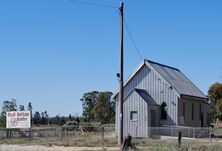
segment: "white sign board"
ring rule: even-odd
[[[30,121],[31,123],[30,117],[31,113],[30,115],[30,111],[9,111],[11,112],[6,112],[6,128],[30,128],[31,126]]]

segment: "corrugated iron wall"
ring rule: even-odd
[[[133,91],[126,99],[124,102],[124,135],[125,137],[128,133],[130,134],[134,137],[147,137],[148,131],[147,133],[148,121],[148,117],[147,119],[148,113],[148,107],[146,102],[140,97],[136,91]],[[130,115],[131,111],[137,111],[137,120],[135,121],[131,120],[131,119]]]
[[[128,132],[126,127],[130,127],[129,130],[130,132],[135,133],[135,127],[139,125],[142,126],[148,126],[148,120],[143,118],[147,117],[147,107],[143,107],[145,106],[145,101],[142,100],[136,92],[133,92],[134,88],[142,89],[146,90],[159,105],[163,102],[166,102],[167,106],[168,119],[165,121],[161,121],[162,124],[171,125],[176,125],[177,123],[177,102],[179,95],[177,91],[170,87],[169,83],[166,81],[164,79],[151,65],[147,64],[147,66],[145,65],[141,68],[135,76],[128,82],[124,88],[124,120],[124,124],[125,134]],[[140,120],[145,123],[129,123],[130,119],[129,115],[130,113],[130,109],[134,109],[132,108],[138,109],[138,115],[140,119]],[[118,96],[114,99],[116,99],[116,125],[117,135],[119,131],[119,105]],[[141,129],[136,132],[138,132],[137,136],[141,136],[139,134],[142,136],[147,133],[145,130],[140,128]],[[144,103],[141,102],[143,101]]]

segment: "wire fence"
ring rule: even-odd
[[[20,144],[27,144],[50,145],[48,146],[55,145],[68,146],[91,147],[117,147],[117,137],[114,125],[110,125],[106,126],[93,126],[63,127],[34,127],[30,129],[0,129],[0,137],[1,143]],[[145,147],[153,145],[158,145],[162,144],[165,146],[170,144],[177,145],[178,139],[178,132],[180,131],[182,134],[182,144],[189,146],[193,146],[202,144],[211,143],[211,139],[212,129],[210,128],[202,128],[180,127],[147,127],[148,137],[133,137],[133,142],[136,146],[141,147]]]
[[[211,144],[213,131],[211,127],[164,127],[146,127],[147,137],[140,137],[141,132],[134,132],[135,135],[133,141],[138,146],[148,146],[152,144],[157,144],[157,145],[161,144],[170,145],[168,144],[178,145],[179,141],[178,142],[179,136],[179,132],[181,135],[181,140],[182,144],[186,144],[186,146],[193,146],[204,145],[208,144],[207,145]],[[142,128],[144,131],[144,127],[137,127],[136,130],[141,131]]]
[[[117,145],[117,141],[115,133],[115,126],[82,126],[74,127],[70,126],[70,127],[65,126],[65,127],[59,126],[61,127],[35,127],[28,129],[6,129],[4,128],[0,129],[0,137],[1,143],[15,143],[13,144],[20,143],[28,144],[27,143],[33,144],[52,145],[74,146],[85,146],[89,147],[98,146],[115,146]]]
[[[196,127],[198,128],[190,127],[149,127],[148,129],[149,135],[150,137],[157,136],[169,136],[173,138],[173,137],[177,137],[179,132],[181,132],[183,137],[190,138],[208,138],[210,141],[212,130],[212,129],[208,127]]]

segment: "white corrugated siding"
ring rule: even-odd
[[[169,116],[168,120],[163,122],[163,124],[174,125],[178,124],[177,123],[177,102],[179,95],[179,93],[175,90],[174,89],[170,89],[170,85],[169,84],[152,66],[147,63],[147,64],[143,66],[127,84],[124,88],[124,96],[125,100],[124,105],[124,134],[126,134],[130,131],[130,134],[139,136],[141,133],[141,136],[145,134],[146,134],[145,129],[141,128],[143,126],[147,127],[147,119],[145,119],[145,114],[147,117],[147,107],[143,107],[145,106],[145,102],[144,100],[142,104],[142,100],[136,92],[131,92],[135,89],[133,88],[143,89],[147,91],[152,97],[155,100],[157,104],[161,104],[162,102],[166,102],[167,106],[167,112]],[[129,114],[130,114],[129,108],[132,109],[139,109],[137,110],[141,112],[138,115],[140,119],[141,123],[131,122],[130,123],[130,118]],[[116,98],[117,105],[116,108],[116,126],[118,133],[119,131],[119,107],[118,94]]]
[[[147,107],[147,103],[140,97],[136,91],[134,91],[125,99],[124,104],[124,136],[127,136],[128,133],[132,135],[134,137],[147,137],[147,130],[148,124],[147,119],[147,112],[148,108]],[[130,120],[130,115],[131,111],[137,111],[138,115],[138,119],[139,120],[135,121]]]

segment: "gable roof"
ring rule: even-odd
[[[187,78],[179,69],[172,67],[161,64],[149,60],[145,60],[165,79],[179,94],[180,92],[180,95],[184,95],[193,96],[201,98],[206,98],[206,97],[200,90],[200,89],[195,86],[192,81]]]
[[[208,98],[200,91],[200,89],[195,86],[192,81],[187,78],[179,69],[162,64],[152,61],[145,59],[136,69],[124,83],[124,88],[128,83],[141,69],[144,65],[148,66],[149,65],[153,67],[170,85],[181,95],[190,96],[206,99]],[[114,96],[114,98],[118,95],[118,91]]]

